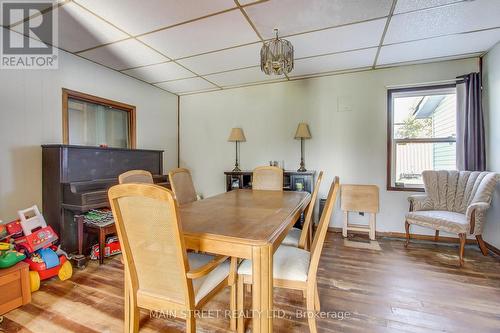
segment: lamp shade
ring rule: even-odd
[[[295,135],[295,139],[309,139],[312,137],[310,132],[309,129],[308,124],[304,123],[299,123]]]
[[[232,128],[230,135],[228,139],[229,142],[245,142],[246,140],[244,133],[242,128]]]

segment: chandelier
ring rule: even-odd
[[[261,70],[268,75],[277,75],[288,74],[293,70],[294,64],[294,52],[292,44],[288,41],[284,39],[280,39],[278,36],[278,29],[274,29],[276,36],[275,38],[269,41],[265,42],[261,49],[260,56],[261,54]]]

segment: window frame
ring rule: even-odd
[[[456,138],[425,138],[403,139],[394,139],[393,124],[393,118],[394,114],[393,105],[393,98],[394,94],[408,92],[414,92],[430,90],[456,88],[456,83],[451,83],[449,84],[441,84],[421,86],[400,88],[387,89],[387,164],[386,187],[388,191],[426,192],[423,187],[397,187],[392,183],[393,153],[393,147],[396,140],[403,143],[439,143],[456,142]]]
[[[128,134],[130,145],[129,149],[136,149],[136,107],[132,105],[84,93],[64,88],[62,88],[62,122],[63,144],[69,144],[69,117],[68,102],[70,98],[82,101],[101,105],[128,112],[129,124]]]

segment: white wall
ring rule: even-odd
[[[16,217],[17,210],[37,203],[41,208],[42,173],[40,144],[62,143],[62,103],[61,88],[66,88],[130,104],[136,106],[137,126],[137,148],[164,149],[164,165],[165,171],[176,166],[177,162],[177,96],[67,53],[59,51],[59,70],[0,70],[0,219],[6,222]]]
[[[306,141],[306,168],[313,170],[325,170],[325,177],[319,197],[326,197],[327,188],[334,175],[338,175],[343,183],[377,184],[380,189],[381,206],[377,227],[379,231],[404,232],[404,215],[408,208],[408,192],[386,192],[386,113],[387,87],[428,83],[446,80],[453,80],[456,76],[478,70],[478,58],[384,69],[281,83],[277,83],[192,95],[181,97],[180,116],[180,149],[181,165],[192,169],[196,187],[206,197],[225,191],[223,170],[231,170],[234,163],[234,143],[225,142],[232,127],[243,127],[248,142],[241,143],[241,165],[244,170],[267,164],[269,160],[285,160],[286,169],[297,169],[300,156],[299,141],[292,139],[297,125],[301,120],[309,123],[313,139]],[[338,97],[352,101],[352,112],[337,112]],[[333,226],[341,226],[340,214],[335,215]],[[433,231],[414,228],[415,232],[428,233]]]
[[[487,169],[500,173],[500,42],[495,47],[486,54],[483,59],[483,109],[485,113],[485,117],[487,140]],[[484,240],[500,249],[500,184],[497,184],[492,206],[488,212],[487,223],[485,227]]]

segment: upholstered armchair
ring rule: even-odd
[[[440,230],[458,234],[460,241],[459,255],[460,265],[463,265],[464,246],[468,235],[475,235],[483,255],[487,255],[488,251],[482,238],[482,234],[486,217],[486,212],[490,204],[497,180],[497,174],[489,172],[453,171],[423,171],[423,179],[426,195],[414,195],[409,197],[410,205],[410,212],[406,214],[405,226],[406,230],[406,246],[408,246],[410,235],[410,224],[436,229],[435,240],[438,240]]]

